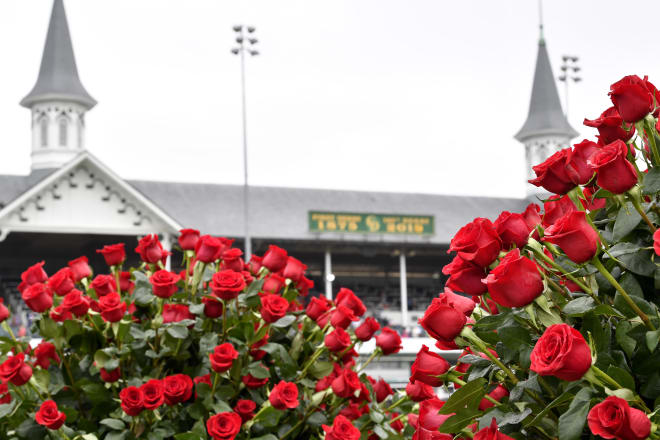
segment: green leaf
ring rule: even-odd
[[[50,375],[48,371],[42,369],[38,369],[33,371],[33,377],[37,385],[40,389],[46,393],[48,393],[49,386],[50,382]]]
[[[204,437],[200,436],[199,434],[193,433],[180,433],[182,434],[177,434],[174,436],[175,440],[203,440]]]
[[[617,242],[619,241],[635,229],[642,219],[639,213],[635,209],[632,202],[628,202],[623,206],[621,207],[615,220],[613,231],[613,241]]]
[[[570,301],[564,306],[563,311],[566,315],[573,316],[582,316],[587,312],[595,308],[595,304],[593,299],[589,296],[585,296]]]
[[[440,426],[438,430],[443,433],[454,433],[459,432],[473,421],[475,414],[473,410],[467,408],[462,410],[461,410],[444,421]]]
[[[573,399],[574,395],[569,392],[564,392],[547,405],[528,423],[524,426],[533,426],[542,421],[546,414],[553,408]]]
[[[98,422],[101,424],[107,426],[112,429],[115,430],[121,430],[125,429],[125,424],[123,421],[116,419],[110,418],[106,418]]]
[[[617,325],[615,335],[615,339],[620,346],[626,353],[628,356],[632,356],[637,344],[636,340],[626,334],[632,329],[632,325],[627,321],[622,321]]]
[[[608,253],[603,255],[603,258],[607,259],[610,255],[616,258],[622,255],[624,255],[638,252],[641,249],[640,246],[627,242],[623,242],[615,244],[611,247]]]
[[[315,412],[308,418],[306,423],[310,425],[315,427],[319,427],[323,424],[327,424],[327,419],[325,415],[321,412]]]
[[[99,369],[104,368],[105,368],[107,362],[111,361],[111,356],[101,349],[100,349],[95,352],[94,356],[94,360],[96,364],[96,365]]]
[[[199,353],[205,354],[211,352],[218,344],[218,334],[214,332],[210,332],[205,334],[200,338],[199,345]]]
[[[0,419],[1,419],[10,414],[11,414],[19,403],[18,399],[14,399],[9,403],[0,405]]]
[[[369,414],[370,418],[374,423],[378,424],[382,422],[384,418],[384,416],[381,412],[375,411],[371,411]]]
[[[247,371],[250,374],[254,377],[258,379],[264,379],[270,377],[270,373],[261,363],[257,362],[249,366]]]
[[[41,336],[45,339],[53,339],[57,338],[60,334],[60,328],[57,323],[48,317],[42,317],[39,323],[40,332]]]
[[[453,393],[439,412],[441,414],[450,414],[466,408],[470,409],[475,412],[481,400],[485,394],[485,386],[488,381],[484,378],[479,378],[470,382]]]
[[[380,438],[385,440],[386,439],[390,436],[389,435],[380,425],[375,425],[373,430]]]
[[[562,414],[559,419],[559,425],[558,429],[559,439],[564,440],[576,440],[580,439],[585,425],[587,415],[589,411],[589,404],[591,397],[593,391],[589,388],[582,388],[575,396],[567,411]]]
[[[633,377],[628,372],[623,369],[613,365],[610,365],[607,370],[607,374],[613,379],[621,386],[630,390],[635,390],[635,382]]]
[[[191,304],[189,307],[190,314],[191,313],[196,315],[200,315],[203,313],[205,306],[204,302],[199,304]]]
[[[166,330],[169,335],[176,339],[186,339],[188,336],[189,332],[187,327],[180,325],[169,325]]]
[[[650,168],[648,172],[645,176],[643,182],[643,193],[649,195],[655,194],[660,191],[660,168]]]
[[[275,435],[271,434],[267,434],[259,437],[253,438],[251,439],[253,440],[278,440],[278,439]]]
[[[127,436],[129,432],[127,431],[123,431],[125,432],[109,432],[104,438],[104,440],[124,440]]]
[[[504,345],[511,349],[515,350],[520,349],[521,345],[531,345],[531,337],[529,331],[517,326],[510,326],[498,329],[498,334],[500,338]]]
[[[629,294],[640,298],[644,298],[643,291],[637,279],[632,273],[626,272],[618,279],[619,283],[624,289]]]
[[[280,328],[284,328],[290,326],[292,323],[296,321],[296,316],[292,315],[286,315],[275,322],[271,324],[271,327]]]
[[[152,294],[152,287],[147,277],[144,273],[137,271],[133,271],[132,273],[136,280],[135,283],[135,287],[132,296],[134,300],[137,305],[143,307],[148,305],[157,298]]]
[[[258,422],[265,427],[273,427],[277,425],[280,418],[283,412],[276,409],[272,407],[269,407],[259,414],[253,419],[255,423]]]
[[[617,257],[624,267],[636,274],[648,277],[652,277],[656,269],[656,265],[652,261],[652,250],[642,250],[638,252],[623,254]]]
[[[655,349],[660,341],[660,330],[656,330],[654,331],[650,331],[646,332],[645,338],[647,346],[650,352],[653,353]]]

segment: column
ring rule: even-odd
[[[334,275],[332,273],[332,264],[331,253],[328,249],[325,252],[325,269],[324,273],[325,285],[325,295],[327,299],[332,299],[332,284],[334,279]]]
[[[400,257],[400,284],[401,306],[401,310],[402,326],[407,329],[408,323],[408,316],[407,293],[407,278],[406,259],[405,252],[401,250]]]
[[[162,244],[165,251],[171,252],[172,248],[171,234],[167,233],[163,233],[162,235],[163,237]],[[165,265],[165,269],[169,271],[171,270],[171,256],[167,258]]]

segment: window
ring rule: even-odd
[[[61,147],[67,146],[67,138],[68,132],[67,134],[68,126],[68,121],[66,117],[62,116],[59,120],[58,122],[59,132],[59,146],[63,146]]]
[[[48,120],[47,118],[44,114],[39,121],[40,129],[40,146],[43,147],[47,147],[48,145]]]

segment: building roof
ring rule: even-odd
[[[577,136],[578,132],[569,124],[562,109],[544,38],[542,36],[539,40],[537,59],[528,116],[526,121],[515,137],[518,141],[523,142],[530,138],[540,136],[559,136],[571,139]]]
[[[1,209],[24,193],[57,170],[58,169],[41,169],[37,170],[33,170],[28,176],[16,175],[0,175],[0,209]]]
[[[38,102],[60,100],[78,103],[90,109],[98,103],[89,94],[81,83],[79,78],[64,6],[62,0],[54,0],[51,16],[39,73],[37,81],[31,92],[19,103],[23,106],[29,108]]]

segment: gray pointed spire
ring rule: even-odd
[[[519,141],[524,143],[528,138],[539,136],[559,136],[571,139],[578,135],[577,131],[572,128],[566,118],[562,109],[544,38],[543,37],[543,28],[541,23],[541,33],[539,41],[538,53],[528,116],[526,121],[515,137]]]
[[[54,0],[52,12],[38,78],[33,90],[19,103],[23,106],[29,108],[36,103],[46,101],[60,100],[78,103],[89,109],[95,106],[97,102],[90,96],[81,83],[78,74],[70,35],[64,7],[63,0]]]

